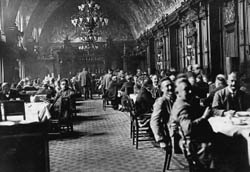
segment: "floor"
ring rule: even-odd
[[[78,113],[74,123],[74,132],[69,135],[58,136],[53,138],[49,141],[50,161],[50,166],[51,172],[129,172],[161,172],[163,168],[163,164],[165,155],[164,151],[156,147],[150,142],[140,142],[138,151],[132,144],[132,141],[130,137],[130,123],[128,114],[108,108],[104,111],[102,108],[102,100],[96,97],[94,100],[87,100],[78,102],[78,108],[80,112]],[[184,155],[174,155],[171,161],[170,170],[168,171],[181,172],[188,172],[187,164],[183,156]]]

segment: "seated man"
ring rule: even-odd
[[[161,96],[162,93],[161,92],[160,87],[159,89],[158,76],[157,75],[153,75],[151,78],[153,83],[152,94],[155,99]]]
[[[122,93],[121,101],[122,109],[121,109],[122,111],[125,110],[125,105],[128,100],[129,96],[129,95],[134,93],[134,83],[132,81],[132,76],[128,75],[126,77],[126,81],[122,86],[120,90]]]
[[[237,73],[235,72],[233,72],[228,75],[228,81],[227,79],[228,86],[216,92],[213,101],[212,106],[214,115],[219,116],[232,116],[238,111],[244,111],[248,110],[249,106],[249,99],[248,95],[244,92],[240,90],[239,77]]]
[[[166,148],[168,143],[172,142],[171,141],[169,137],[169,133],[168,126],[167,126],[170,116],[173,103],[175,98],[174,91],[174,85],[170,78],[166,77],[165,77],[161,79],[160,84],[160,88],[163,93],[163,95],[156,100],[154,104],[153,111],[152,115],[151,116],[150,125],[154,135],[156,142],[158,142],[159,143],[161,148]]]
[[[46,98],[49,99],[50,99],[55,96],[55,91],[51,89],[50,88],[47,84],[43,84],[43,87],[39,89],[36,93],[36,95],[46,95]]]
[[[120,99],[118,97],[118,89],[117,76],[112,76],[111,81],[108,88],[106,92],[108,100],[111,100],[112,107],[116,110],[118,109],[118,106],[120,102]]]
[[[211,167],[213,160],[211,154],[211,148],[213,137],[213,133],[212,129],[207,120],[207,112],[203,115],[199,113],[193,104],[192,99],[193,95],[192,94],[192,87],[189,82],[185,79],[181,79],[180,81],[176,82],[176,95],[177,97],[172,109],[171,114],[171,123],[176,125],[181,136],[182,136],[183,145],[183,151],[189,163],[190,168],[195,167],[199,172],[203,172],[207,170]]]
[[[150,121],[151,115],[153,109],[153,105],[155,101],[153,97],[151,92],[152,88],[152,81],[150,78],[146,78],[148,79],[145,79],[143,85],[138,94],[136,98],[135,105],[135,113],[141,120],[141,125],[145,125]]]
[[[26,85],[24,85],[23,90],[26,91],[37,91],[37,88],[33,86],[33,84],[31,80],[27,80],[26,83]]]
[[[208,97],[203,99],[203,102],[204,106],[210,106],[211,108],[213,100],[213,99],[216,92],[226,87],[227,86],[226,81],[224,75],[220,74],[219,73],[216,77],[215,82],[214,84],[210,85],[209,93]]]
[[[73,99],[74,93],[69,87],[68,81],[67,79],[63,79],[60,81],[60,85],[61,89],[60,92],[58,92],[56,96],[53,104],[51,110],[52,118],[58,118],[62,119],[62,120],[67,118],[68,116],[68,114],[66,113],[61,113],[61,109],[64,108],[66,108],[61,104],[63,103],[63,99],[68,99],[69,102],[68,103],[67,107],[69,111],[73,109],[74,104]]]
[[[134,89],[133,91],[134,87],[134,83],[132,81],[132,76],[131,75],[127,75],[126,78],[126,82],[124,82],[120,90],[124,93],[122,94],[125,95],[129,96],[129,95],[134,93]]]
[[[13,89],[10,89],[10,84],[6,82],[2,84],[2,91],[0,93],[0,101],[5,101],[14,99],[19,98],[20,98],[20,94],[18,93],[19,92]]]

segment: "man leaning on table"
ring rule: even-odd
[[[249,100],[249,96],[244,92],[240,90],[239,75],[235,72],[231,72],[228,76],[227,82],[228,86],[216,92],[212,103],[213,113],[216,116],[233,116],[238,111],[249,111],[250,104]]]

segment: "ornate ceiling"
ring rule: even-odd
[[[19,12],[24,19],[24,26],[23,30],[25,34],[25,41],[27,41],[34,36],[34,28],[39,36],[39,41],[44,42],[61,42],[67,35],[71,39],[75,39],[74,33],[74,29],[71,25],[70,18],[73,13],[77,11],[77,5],[83,1],[81,0],[3,0],[12,5],[11,9],[18,9]],[[130,39],[135,39],[145,30],[153,25],[157,19],[159,19],[163,15],[174,9],[174,6],[183,0],[96,0],[94,1],[99,2],[103,11],[107,15],[110,20],[109,26],[103,31],[106,37],[111,36],[115,39],[119,40]]]

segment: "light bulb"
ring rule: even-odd
[[[107,26],[109,19],[108,18],[104,18],[104,21]]]

